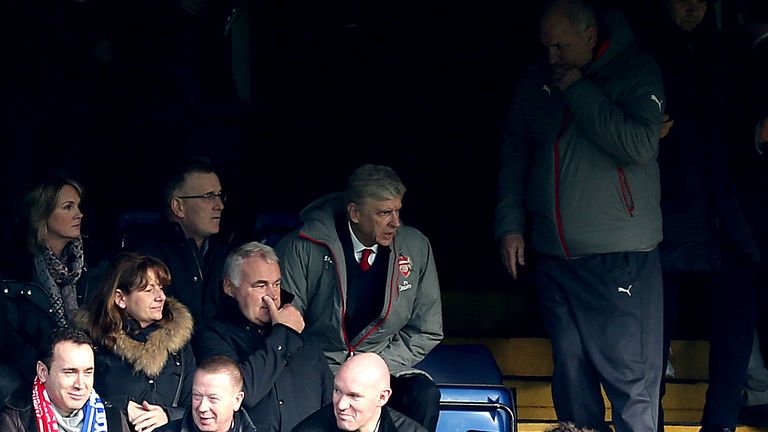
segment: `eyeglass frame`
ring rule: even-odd
[[[200,199],[208,202],[213,203],[216,198],[220,199],[222,203],[226,202],[227,198],[227,193],[223,191],[218,192],[208,192],[204,194],[200,195],[177,196],[174,198],[183,199]]]

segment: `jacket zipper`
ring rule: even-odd
[[[394,273],[390,273],[390,293],[389,299],[384,317],[380,320],[354,345],[350,345],[349,338],[347,334],[345,322],[346,322],[346,302],[344,296],[344,290],[342,286],[340,272],[337,259],[330,247],[325,243],[310,237],[303,233],[299,233],[299,236],[317,244],[324,246],[332,256],[334,261],[334,266],[336,273],[341,300],[342,314],[341,319],[342,333],[349,357],[354,357],[355,349],[371,335],[388,317],[391,308],[393,296],[392,290],[395,285],[395,278],[391,277]],[[397,260],[393,260],[393,270],[397,264]],[[392,250],[395,250],[395,242],[393,239],[392,246]]]
[[[565,240],[564,227],[563,227],[560,204],[560,174],[561,169],[559,149],[560,149],[560,143],[568,124],[568,113],[567,109],[564,109],[562,119],[562,123],[554,144],[554,180],[555,206],[556,226],[560,243],[566,258],[570,258],[571,256],[570,252]]]
[[[202,268],[197,256],[196,252],[192,249],[192,254],[194,262],[195,262],[198,273],[200,279],[200,283],[204,285],[204,281],[203,277]]]
[[[176,391],[175,397],[173,403],[172,407],[178,407],[179,402],[180,400],[180,396],[182,388],[182,383],[184,379],[184,371],[185,367],[184,362],[184,356],[180,354],[176,354],[179,355],[179,360],[181,368],[181,372]]]

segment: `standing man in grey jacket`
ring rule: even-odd
[[[295,295],[293,304],[305,318],[304,337],[315,339],[324,351],[332,370],[336,371],[344,361],[358,352],[370,352],[378,354],[384,359],[392,375],[393,396],[390,405],[423,425],[428,430],[434,432],[437,424],[440,393],[429,377],[413,368],[443,338],[440,292],[431,246],[427,238],[418,230],[401,224],[400,215],[405,187],[395,172],[387,166],[362,165],[350,176],[344,193],[325,197],[309,205],[302,213],[304,224],[299,230],[286,237],[277,247],[283,272],[283,288]]]
[[[600,389],[602,384],[613,406],[613,420],[618,432],[656,430],[662,347],[662,285],[657,245],[661,239],[658,166],[656,162],[664,99],[659,69],[651,57],[631,47],[633,39],[628,23],[620,15],[607,11],[595,12],[578,0],[559,0],[549,4],[540,23],[540,38],[548,53],[549,65],[537,66],[520,81],[508,119],[502,148],[496,228],[504,262],[515,279],[525,260],[524,234],[528,228],[535,255],[536,280],[543,317],[552,339],[555,368],[551,387],[558,419],[602,431],[610,430],[604,420],[605,408]]]

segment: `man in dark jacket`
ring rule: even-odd
[[[756,279],[758,299],[756,305],[764,305],[768,299],[768,253],[768,226],[765,221],[768,210],[768,133],[768,88],[765,84],[765,72],[768,68],[768,3],[762,0],[746,0],[740,3],[740,12],[747,35],[743,43],[740,62],[742,67],[738,81],[742,86],[739,90],[742,106],[746,108],[740,123],[741,138],[737,147],[741,149],[737,177],[742,195],[741,203],[763,258],[757,268]],[[768,357],[768,318],[763,312],[757,315],[757,328],[759,339],[750,359],[744,395],[744,403],[739,418],[739,424],[761,427],[768,427],[768,373],[764,359]]]
[[[196,324],[214,317],[219,304],[224,261],[230,249],[228,237],[219,234],[221,218],[226,198],[217,175],[213,168],[207,161],[197,160],[179,169],[170,179],[164,190],[164,196],[168,221],[139,237],[134,244],[128,244],[127,248],[159,259],[167,265],[171,274],[171,284],[166,290],[166,294],[181,301],[190,311]]]
[[[128,432],[128,426],[118,410],[105,407],[100,398],[93,389],[94,365],[94,351],[89,337],[81,331],[70,328],[64,328],[54,332],[50,337],[48,349],[43,358],[37,362],[37,374],[34,381],[32,391],[22,386],[13,394],[0,414],[0,430],[7,432],[20,432],[79,431],[90,432],[110,430]]]
[[[214,356],[205,360],[197,367],[193,381],[193,392],[192,405],[185,413],[183,418],[162,427],[156,432],[256,432],[257,430],[247,413],[240,409],[244,397],[242,372],[240,368],[233,360],[223,356]]]
[[[361,353],[347,360],[340,368],[334,380],[333,404],[323,407],[294,428],[294,432],[427,432],[420,424],[395,410],[385,406],[393,392],[390,386],[390,374],[385,362],[379,355],[372,353]]]
[[[307,416],[331,400],[332,375],[321,349],[305,341],[301,333],[304,328],[304,320],[296,308],[281,299],[281,274],[277,256],[271,248],[256,242],[245,244],[230,254],[225,264],[224,290],[227,295],[217,319],[204,327],[194,345],[198,359],[219,355],[229,357],[238,363],[244,372],[245,392],[244,407],[261,432],[275,432],[288,431]]]
[[[713,10],[702,0],[691,2],[664,0],[664,11],[653,22],[648,47],[658,62],[662,72],[667,100],[665,111],[671,125],[668,131],[662,130],[658,160],[661,179],[661,202],[664,238],[659,247],[663,273],[665,338],[663,365],[667,363],[670,341],[674,333],[679,304],[695,305],[706,321],[709,343],[709,383],[701,423],[701,432],[729,431],[736,428],[748,362],[753,341],[755,313],[755,295],[752,270],[759,259],[759,253],[740,208],[732,176],[728,168],[728,147],[735,147],[727,111],[736,108],[726,100],[727,83],[720,36],[716,29]],[[664,430],[663,406],[659,406],[659,432]],[[665,394],[666,384],[662,381],[661,396]]]

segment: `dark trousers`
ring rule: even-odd
[[[410,374],[397,377],[391,376],[391,382],[392,394],[387,405],[416,421],[426,428],[430,432],[436,431],[439,414],[440,391],[432,380],[423,374]]]
[[[742,399],[742,393],[746,379],[747,367],[752,348],[755,324],[755,294],[752,269],[746,266],[734,265],[718,271],[664,273],[665,323],[663,362],[665,366],[668,359],[671,336],[674,332],[674,324],[677,313],[677,305],[688,296],[706,296],[706,306],[699,316],[705,317],[705,321],[700,324],[707,327],[710,345],[709,360],[709,382],[701,425],[722,428],[736,428]],[[660,408],[659,423],[659,430],[663,431],[663,412]],[[661,397],[665,394],[666,386],[662,382]]]
[[[604,431],[611,431],[605,421],[605,407],[601,391],[601,384],[612,404],[614,424],[618,432],[652,432],[656,431],[663,340],[662,317],[662,284],[658,250],[647,252],[628,252],[593,255],[569,260],[543,255],[537,257],[536,265],[537,285],[544,321],[552,340],[554,367],[552,394],[558,421],[572,421],[578,426]]]

